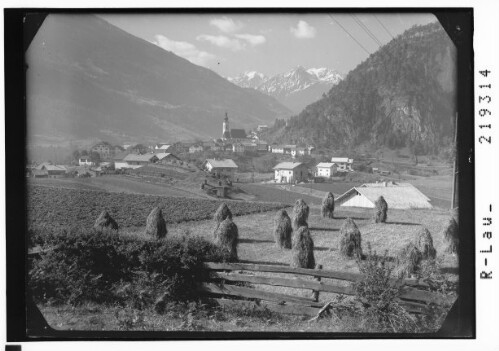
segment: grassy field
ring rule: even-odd
[[[64,306],[41,306],[44,314],[51,325],[58,329],[99,330],[174,330],[249,331],[359,331],[354,322],[347,320],[332,322],[329,318],[313,324],[307,322],[301,316],[255,315],[244,315],[244,311],[225,311],[212,310],[203,312],[197,308],[190,320],[186,320],[186,315],[173,309],[166,315],[158,315],[151,311],[125,310],[95,306],[82,306],[75,309]],[[314,253],[317,264],[322,264],[324,269],[351,272],[359,272],[357,263],[353,260],[342,257],[339,253],[339,229],[347,216],[353,218],[360,228],[364,251],[369,243],[378,254],[382,254],[387,250],[390,257],[396,257],[405,244],[414,240],[420,227],[425,226],[431,232],[437,253],[437,262],[441,272],[448,280],[457,281],[458,260],[456,256],[446,253],[442,230],[449,216],[448,211],[438,210],[415,210],[407,211],[389,210],[388,222],[384,224],[376,224],[372,222],[372,214],[370,210],[336,210],[334,219],[321,218],[319,206],[312,206],[309,221],[309,226],[315,245]],[[241,216],[234,218],[239,230],[239,259],[245,263],[252,263],[282,265],[290,265],[292,252],[275,247],[272,232],[275,211]],[[211,240],[214,227],[214,220],[203,220],[195,222],[174,223],[168,226],[168,236],[201,236]],[[256,287],[263,290],[309,297],[312,292],[298,289],[260,285]],[[129,235],[142,235],[143,228],[130,228],[123,233]],[[320,301],[326,302],[332,298],[333,294],[321,293]],[[336,284],[348,284],[335,281]]]
[[[308,203],[313,204],[320,204],[322,200],[316,197],[292,192],[280,189],[276,186],[270,185],[250,184],[252,183],[244,184],[239,184],[239,183],[235,185],[246,193],[252,196],[252,201],[279,202],[289,204],[293,204],[296,200],[302,198]]]

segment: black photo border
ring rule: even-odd
[[[451,338],[476,339],[475,270],[475,216],[474,131],[474,89],[473,8],[301,8],[78,8],[14,8],[4,9],[4,44],[6,161],[5,165],[6,183],[6,231],[7,287],[7,342],[39,341],[126,340],[202,340],[301,339],[447,339]],[[26,295],[27,291],[26,282],[27,245],[25,232],[19,224],[22,220],[26,226],[26,191],[25,176],[26,154],[26,116],[25,95],[26,89],[24,53],[47,14],[106,13],[135,14],[158,13],[176,14],[201,12],[217,14],[244,13],[296,14],[305,13],[431,13],[436,16],[456,46],[458,79],[457,87],[458,131],[458,194],[460,235],[459,258],[459,296],[440,331],[434,334],[339,333],[255,332],[146,332],[57,331],[37,324],[28,325],[27,310],[30,315],[30,324],[36,319],[38,310]]]

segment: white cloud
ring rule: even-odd
[[[296,28],[292,27],[290,29],[291,33],[297,38],[302,39],[314,38],[316,34],[316,29],[301,19],[298,23]]]
[[[241,22],[232,20],[232,19],[225,16],[223,16],[225,17],[217,18],[210,20],[210,25],[217,27],[219,30],[225,33],[235,32],[243,27],[243,25]]]
[[[207,66],[211,60],[216,59],[216,56],[210,53],[203,51],[199,50],[196,46],[188,42],[172,40],[162,35],[155,35],[155,39],[152,43],[162,48],[186,59],[195,64],[203,66]]]
[[[246,41],[253,46],[263,44],[267,41],[266,40],[265,36],[261,35],[243,34],[236,34],[235,37]]]
[[[240,42],[240,41],[236,39],[232,39],[223,35],[219,35],[217,36],[211,35],[203,34],[196,37],[196,39],[200,41],[206,41],[212,44],[220,47],[229,49],[234,51],[243,50],[244,48],[244,44]]]

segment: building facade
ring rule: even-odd
[[[280,183],[293,183],[303,181],[308,179],[308,170],[305,164],[298,162],[282,162],[277,165],[273,168],[275,173],[275,182]]]
[[[337,171],[338,166],[334,163],[320,162],[322,163],[317,164],[316,168],[316,172],[315,176],[318,177],[329,178],[333,176],[334,176]]]

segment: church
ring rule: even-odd
[[[229,120],[227,112],[226,112],[222,127],[222,140],[225,141],[235,141],[244,139],[248,139],[246,133],[244,129],[230,129],[229,126]]]

